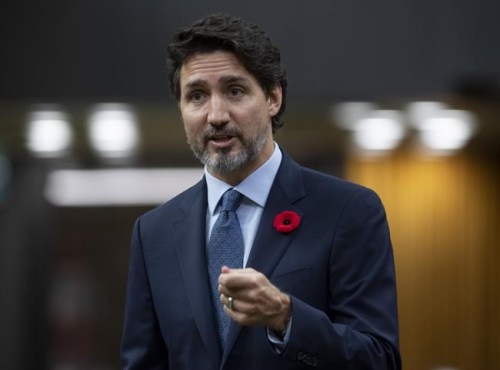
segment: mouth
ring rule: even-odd
[[[230,147],[236,143],[237,139],[237,137],[233,135],[223,134],[219,134],[217,135],[213,135],[209,136],[207,142],[211,145],[219,149],[224,149]]]

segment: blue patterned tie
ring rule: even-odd
[[[216,312],[219,335],[224,347],[230,322],[230,318],[224,313],[218,290],[218,279],[222,266],[227,266],[231,268],[240,268],[243,266],[244,244],[240,226],[236,212],[242,198],[242,194],[231,188],[223,195],[222,200],[221,210],[212,230],[209,242],[207,247],[208,263],[208,269],[214,307]]]

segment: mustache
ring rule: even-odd
[[[240,137],[241,132],[237,128],[224,126],[219,126],[221,127],[209,127],[204,133],[204,139],[206,140],[210,140],[215,138],[226,137],[228,136],[233,137]]]

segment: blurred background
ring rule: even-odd
[[[486,370],[500,369],[500,114],[500,2],[465,0],[348,1],[342,0],[251,2],[185,0],[181,2],[116,0],[98,1],[53,0],[49,2],[21,1],[3,4],[0,25],[1,56],[0,67],[0,369],[100,370],[119,369],[119,350],[131,228],[136,217],[181,191],[201,178],[202,169],[188,149],[175,103],[169,95],[165,63],[167,43],[176,30],[211,12],[229,12],[260,24],[280,47],[289,73],[289,96],[284,129],[275,138],[299,163],[373,187],[384,200],[392,233],[397,268],[402,356],[407,370],[453,369]]]

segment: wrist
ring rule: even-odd
[[[283,335],[285,334],[288,328],[290,321],[292,313],[292,309],[291,300],[289,296],[285,294],[282,294],[282,308],[280,312],[279,318],[276,320],[276,324],[271,327],[272,330]]]

